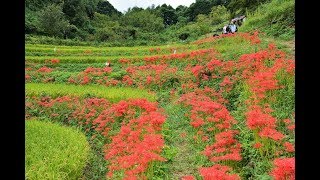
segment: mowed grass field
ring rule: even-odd
[[[239,33],[204,38],[189,44],[178,44],[165,46],[119,47],[62,46],[33,44],[26,44],[26,75],[26,121],[36,118],[40,121],[52,121],[81,129],[86,136],[92,151],[88,156],[88,161],[82,173],[83,179],[235,179],[294,179],[294,129],[295,113],[294,89],[295,85],[294,78],[295,66],[293,54],[287,44],[270,38],[257,32]],[[112,66],[105,66],[108,61]]]

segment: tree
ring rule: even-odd
[[[86,5],[84,0],[64,0],[63,7],[63,9],[62,10],[66,17],[69,21],[72,24],[78,27],[78,28],[82,28],[84,26],[85,22],[89,20],[86,11]]]
[[[121,25],[124,26],[131,26],[140,30],[144,32],[153,32],[158,33],[162,30],[164,29],[163,20],[161,17],[159,17],[147,10],[141,10],[138,8],[131,8],[133,9],[129,9],[127,13],[121,18]]]
[[[189,21],[195,21],[197,16],[200,14],[208,15],[211,11],[212,6],[214,5],[214,2],[209,0],[196,0],[196,2],[191,4],[190,6],[185,13],[184,17],[185,16],[187,16],[189,19]]]
[[[221,23],[230,19],[230,14],[226,7],[224,6],[219,5],[217,6],[213,6],[209,16],[211,20],[212,24],[212,25],[216,25]]]
[[[85,7],[87,15],[90,19],[91,21],[94,17],[94,14],[96,11],[97,6],[98,2],[98,0],[85,0]]]
[[[67,31],[70,24],[69,23],[65,18],[61,6],[54,4],[52,4],[47,6],[40,12],[39,17],[39,28],[46,34],[47,34],[51,36],[55,36],[62,37]]]
[[[163,19],[163,23],[166,27],[177,23],[178,19],[178,17],[175,11],[176,10],[169,5],[168,7],[166,4],[164,4],[159,8],[160,10],[160,15]]]
[[[107,1],[102,0],[104,1],[99,1],[97,5],[97,11],[98,13],[107,15],[111,16],[113,14],[121,15],[122,13],[117,10]]]
[[[38,22],[38,18],[36,12],[32,11],[27,8],[25,12],[25,33],[29,34],[32,33],[36,33],[38,30],[37,24]]]

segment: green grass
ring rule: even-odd
[[[26,121],[26,129],[25,133],[26,137],[26,159],[25,163],[26,167],[26,179],[34,180],[43,179],[78,179],[83,175],[83,171],[88,159],[88,157],[90,150],[89,145],[84,134],[73,128],[60,126],[60,125],[47,122],[43,122],[35,120]]]
[[[227,60],[237,60],[240,56],[244,54],[253,53],[257,50],[258,46],[256,45],[251,45],[249,41],[239,36],[234,36],[236,37],[231,37],[221,38],[216,40],[212,42],[210,42],[211,46],[220,53],[222,59]],[[207,44],[209,43],[204,43]]]
[[[196,49],[196,45],[180,46],[182,45],[176,46],[169,46],[149,47],[141,48],[137,47],[133,48],[123,47],[119,48],[115,47],[108,47],[110,48],[103,47],[97,48],[99,47],[79,47],[69,46],[57,47],[57,51],[53,51],[55,47],[50,47],[34,46],[30,45],[25,48],[26,56],[82,56],[135,56],[165,54],[169,54],[173,53],[173,49],[175,49],[179,52],[183,52],[187,50]],[[156,51],[155,48],[161,48]],[[151,51],[149,50],[154,49]]]
[[[295,0],[272,0],[271,2],[262,5],[253,13],[249,13],[247,19],[239,29],[239,31],[249,31],[253,30],[258,29],[262,31],[271,36],[279,38],[285,40],[289,40],[294,38],[295,32]]]
[[[149,93],[145,90],[130,88],[124,87],[126,88],[109,87],[97,85],[73,85],[61,84],[39,83],[26,83],[26,95],[32,96],[35,95],[37,96],[43,94],[47,94],[53,97],[56,97],[66,95],[84,97],[88,97],[92,96],[94,97],[105,98],[112,102],[116,102],[127,99],[140,98],[145,98],[151,101],[156,101],[156,96]]]
[[[100,46],[96,47],[92,46],[68,46],[56,45],[36,44],[25,44],[26,50],[31,50],[50,51],[54,51],[52,50],[56,47],[58,49],[66,51],[79,52],[86,50],[97,51],[105,50],[108,51],[112,52],[113,51],[125,51],[123,52],[132,51],[137,51],[135,50],[144,51],[149,51],[149,49],[154,48],[166,49],[175,48],[182,48],[186,46],[190,46],[191,45],[177,44],[168,45],[156,46],[144,46],[124,47],[112,47]]]
[[[107,56],[109,57],[103,56],[25,56],[26,62],[43,63],[45,63],[45,61],[53,59],[59,59],[60,61],[60,63],[104,63],[107,61],[109,61],[111,63],[118,63],[118,60],[123,59],[127,59],[131,61],[138,60],[142,61],[144,56]]]

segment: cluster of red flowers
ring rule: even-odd
[[[147,170],[149,164],[153,161],[164,161],[165,159],[160,156],[164,142],[161,132],[161,128],[166,118],[158,111],[156,103],[151,103],[146,100],[130,100],[128,101],[122,101],[116,104],[112,105],[109,109],[105,110],[94,120],[93,124],[96,125],[96,130],[100,132],[105,136],[107,136],[111,126],[113,124],[120,120],[122,125],[119,133],[111,137],[112,141],[111,143],[105,145],[105,158],[111,163],[108,167],[109,170],[108,177],[111,178],[114,172],[123,170],[125,174],[126,178],[142,178],[144,177],[143,173]],[[138,112],[140,115],[137,119]]]
[[[255,31],[251,33],[246,33],[240,32],[239,35],[240,36],[250,41],[252,45],[253,44],[260,44],[261,42],[261,41],[258,36],[259,34],[259,32],[257,31]]]
[[[25,80],[28,81],[31,79],[31,76],[27,74],[25,74]]]
[[[133,84],[139,87],[149,87],[152,85],[162,86],[166,81],[170,80],[170,76],[172,78],[182,79],[182,76],[180,76],[176,73],[178,69],[170,67],[166,64],[161,64],[159,65],[155,65],[135,66],[131,66],[126,69],[126,70],[128,74],[124,77],[123,82],[128,85],[133,85]]]
[[[40,68],[36,71],[43,73],[48,73],[52,72],[52,68],[49,68],[45,66],[44,66]]]
[[[259,32],[257,31],[250,33],[239,32],[234,34],[228,33],[230,34],[224,34],[217,36],[213,36],[198,40],[193,42],[193,44],[195,44],[199,45],[216,41],[218,39],[229,37],[235,37],[235,36],[244,38],[244,39],[248,40],[253,44],[259,44],[261,41],[258,36],[259,34]]]
[[[78,84],[87,84],[91,82],[92,83],[103,84],[108,86],[109,85],[117,85],[119,82],[117,80],[111,79],[111,81],[108,77],[112,71],[112,68],[108,67],[100,68],[89,67],[82,72],[81,72],[75,77],[70,77],[68,81],[69,83]]]
[[[234,140],[234,135],[239,133],[238,131],[232,130],[229,130],[222,132],[215,135],[215,143],[211,145],[207,146],[203,153],[213,162],[226,161],[240,161],[242,158],[240,154],[241,150],[241,145],[235,138]]]
[[[255,142],[254,147],[260,150],[261,156],[278,156],[283,153],[282,149],[289,153],[294,153],[294,148],[293,144],[284,141],[287,136],[278,130],[279,120],[272,116],[273,111],[270,107],[269,103],[273,99],[267,94],[273,90],[284,88],[278,84],[277,75],[285,72],[292,75],[294,72],[294,61],[285,59],[285,53],[276,49],[274,44],[270,44],[267,50],[262,50],[258,52],[241,56],[238,63],[240,68],[242,70],[242,77],[248,86],[250,91],[250,96],[246,102],[247,104],[247,112],[245,113],[247,121],[247,127],[253,131],[255,135]],[[294,174],[294,166],[290,166],[290,168],[283,167],[282,160],[274,162],[280,167],[275,169],[272,173],[275,179],[289,179],[293,178],[292,173]],[[288,129],[294,130],[294,125],[289,118],[284,121]],[[277,146],[280,150],[275,150],[272,146]],[[289,160],[294,163],[294,158]],[[290,174],[288,176],[284,174]]]
[[[179,53],[167,55],[150,56],[144,58],[145,62],[150,63],[158,62],[165,63],[166,61],[173,60],[186,60],[195,59],[200,61],[207,60],[205,59],[212,56],[217,53],[211,48],[212,49],[205,49],[195,50],[190,52],[184,53]]]
[[[231,128],[232,124],[235,124],[236,122],[232,116],[230,116],[229,112],[226,108],[226,107],[219,103],[212,101],[209,97],[201,95],[200,96],[196,95],[197,94],[193,92],[181,96],[180,102],[181,101],[185,101],[184,103],[187,105],[191,105],[192,108],[190,112],[191,123],[190,124],[195,128],[197,128],[207,123],[209,123],[211,127],[215,127],[216,128],[220,131]]]
[[[161,50],[159,47],[157,48],[150,48],[149,51],[152,52],[160,52]]]
[[[269,113],[271,109],[269,107],[267,110],[267,108],[263,110],[260,106],[255,105],[250,107],[251,108],[246,114],[247,121],[247,125],[250,129],[254,131],[260,135],[260,137],[270,138],[277,141],[283,139],[284,135],[279,132],[275,130],[276,126],[276,119],[269,114]]]
[[[232,117],[227,109],[224,105],[218,102],[225,102],[220,93],[212,89],[205,87],[203,90],[198,89],[193,92],[187,93],[182,95],[179,101],[186,105],[191,106],[191,108],[189,116],[191,120],[190,124],[199,131],[196,133],[201,136],[201,140],[205,142],[214,134],[214,143],[210,145],[207,145],[203,153],[205,155],[213,162],[217,163],[221,163],[233,161],[239,161],[242,159],[241,154],[241,146],[239,142],[235,139],[235,135],[239,132],[232,129],[232,125],[237,124],[236,120]],[[237,177],[239,180],[239,175],[230,175],[226,172],[232,168],[228,166],[221,166],[217,164],[211,167],[204,167],[199,169],[201,176],[205,179],[224,179],[224,178],[228,179]],[[211,100],[215,98],[215,101]]]
[[[187,175],[189,176],[184,176],[180,179],[183,180],[195,180],[195,177],[191,175]]]
[[[294,180],[295,178],[295,158],[278,158],[273,161],[274,166],[275,166],[271,173],[270,173],[272,177],[276,180]]]
[[[239,175],[235,174],[230,174],[231,169],[230,167],[217,164],[216,164],[211,167],[206,168],[206,167],[201,168],[199,169],[200,173],[204,180],[215,180],[213,179],[222,180],[240,180],[240,179]]]
[[[289,119],[284,119],[286,120],[283,120],[287,127],[287,129],[293,132],[295,129],[295,123]]]
[[[89,98],[82,100],[76,97],[63,96],[55,99],[48,97],[34,97],[34,104],[28,103],[27,107],[32,108],[36,105],[49,115],[52,118],[58,117],[57,110],[58,107],[69,111],[68,121],[74,121],[86,129],[86,131],[94,131],[100,133],[106,138],[111,140],[111,144],[105,144],[105,159],[111,163],[108,165],[109,172],[106,177],[112,178],[114,171],[123,171],[125,176],[124,179],[145,179],[144,173],[148,170],[150,163],[154,161],[164,161],[165,159],[160,156],[164,144],[164,140],[161,133],[163,124],[166,118],[163,114],[157,107],[157,103],[153,103],[143,99],[134,99],[126,101],[121,101],[111,105],[107,100],[98,98]],[[121,126],[120,131],[114,128],[116,123]],[[107,134],[112,130],[112,134]]]
[[[58,59],[51,59],[51,63],[54,64],[59,64],[60,62],[60,60]]]

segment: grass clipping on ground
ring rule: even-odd
[[[88,158],[90,149],[87,141],[85,135],[73,128],[69,127],[64,127],[54,123],[31,120],[26,122],[26,129],[25,133],[26,137],[26,159],[25,163],[26,173],[26,179],[77,179],[81,177]]]

